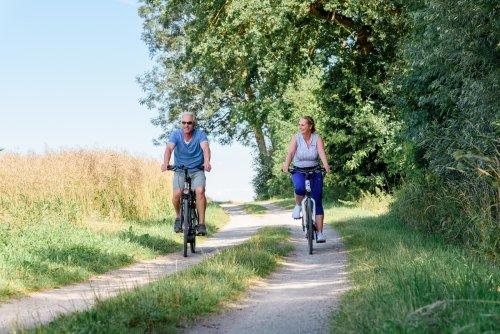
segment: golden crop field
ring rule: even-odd
[[[110,151],[84,150],[51,151],[42,155],[5,153],[0,156],[0,220],[14,224],[33,223],[47,216],[52,217],[56,215],[70,221],[77,221],[90,216],[112,219],[135,220],[148,220],[167,210],[172,211],[170,202],[171,190],[171,175],[160,171],[159,162],[151,159],[134,157],[128,154]]]

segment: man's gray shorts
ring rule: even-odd
[[[197,188],[201,187],[205,188],[206,183],[206,179],[205,174],[203,170],[197,170],[195,171],[188,171],[188,174],[191,178],[191,187],[193,190]],[[181,172],[176,172],[174,173],[173,182],[173,189],[183,189],[184,187],[184,171],[179,171]]]

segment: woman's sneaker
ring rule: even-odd
[[[316,234],[316,242],[319,243],[325,243],[326,241],[326,237],[324,233],[318,231]]]
[[[293,208],[292,218],[295,219],[300,219],[301,217],[301,206],[299,205],[295,205],[294,210]]]

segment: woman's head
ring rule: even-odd
[[[313,133],[316,131],[315,127],[315,123],[312,117],[308,116],[302,116],[299,121],[299,129],[302,134],[307,133]]]

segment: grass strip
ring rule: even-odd
[[[267,211],[266,207],[263,206],[258,204],[252,203],[245,203],[244,205],[243,203],[244,210],[249,214],[263,214],[267,212]]]
[[[173,232],[173,217],[169,216],[155,220],[141,221],[91,221],[83,223],[76,223],[63,220],[47,220],[27,225],[13,226],[0,222],[0,301],[14,297],[18,297],[33,291],[57,287],[85,280],[94,275],[104,273],[112,269],[121,267],[140,260],[153,258],[157,255],[180,251],[182,246],[182,236]],[[210,204],[207,209],[207,222],[209,235],[228,222],[229,218],[219,205]]]
[[[111,299],[100,302],[90,310],[61,317],[49,324],[33,330],[37,333],[122,333],[127,332],[170,333],[177,332],[180,326],[191,322],[198,316],[220,310],[225,302],[234,300],[256,280],[266,277],[277,267],[280,258],[293,249],[289,241],[290,231],[285,228],[263,228],[247,242],[224,251],[187,270],[176,273],[146,286],[140,287]]]
[[[491,333],[500,331],[500,269],[493,264],[476,258],[465,250],[454,245],[445,244],[439,237],[425,235],[406,226],[389,214],[376,216],[367,212],[363,214],[358,208],[336,208],[326,210],[326,217],[341,234],[349,252],[349,276],[353,288],[343,296],[340,309],[334,314],[331,333]]]

